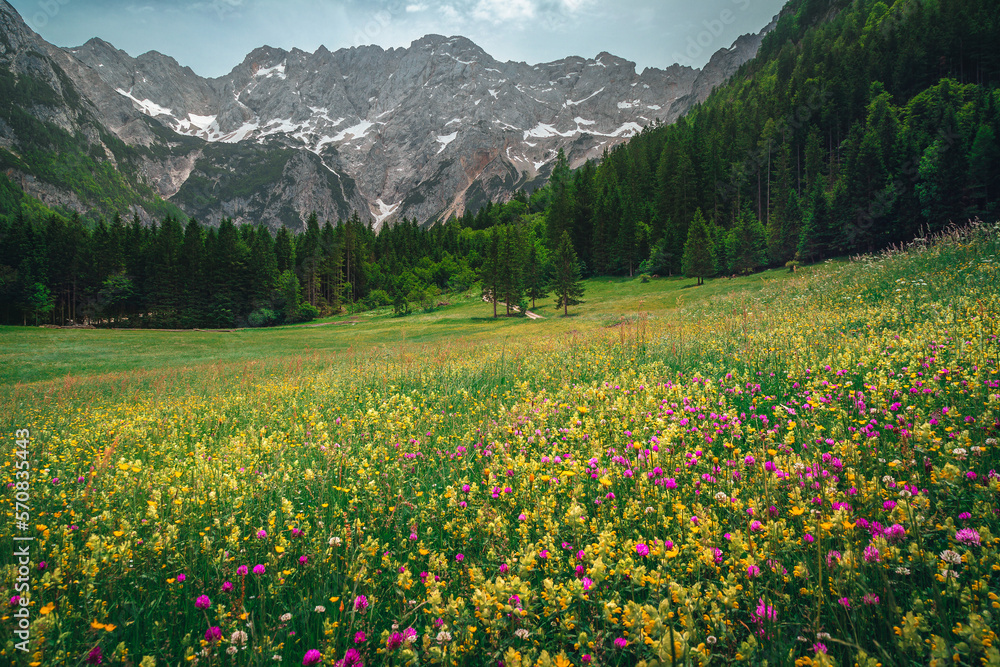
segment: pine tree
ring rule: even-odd
[[[564,231],[553,257],[553,277],[551,285],[551,289],[557,297],[556,308],[563,308],[564,315],[568,315],[568,306],[581,304],[580,298],[584,295],[584,287],[580,280],[580,269],[578,259],[568,232]]]
[[[1000,194],[997,190],[1000,179],[1000,148],[993,130],[988,124],[980,124],[971,147],[969,157],[969,179],[972,184],[974,195],[979,203],[980,212],[985,215],[988,210],[991,195],[995,197]]]
[[[819,130],[816,126],[811,126],[807,137],[805,149],[805,180],[803,190],[807,192],[812,191],[815,184],[819,181],[822,176],[823,154],[822,142]]]
[[[828,199],[821,182],[817,182],[813,187],[810,197],[808,211],[804,214],[796,256],[805,261],[810,261],[818,256],[823,256],[830,248],[830,208]]]
[[[322,254],[323,258],[320,270],[322,295],[327,307],[334,313],[339,313],[341,308],[341,296],[343,292],[342,253],[341,248],[336,239],[336,231],[331,222],[326,222],[323,228],[321,238]]]
[[[205,274],[206,262],[205,242],[201,226],[196,220],[190,219],[186,227],[180,254],[181,290],[180,320],[183,327],[197,327],[205,322],[205,313],[209,292]]]
[[[279,274],[273,240],[270,231],[261,224],[254,231],[250,247],[250,260],[249,265],[251,276],[250,283],[253,306],[256,307],[268,300],[274,288],[276,280]]]
[[[690,225],[687,241],[684,247],[682,263],[684,273],[689,277],[696,277],[698,286],[704,284],[704,279],[715,274],[715,259],[709,234],[701,209],[698,208]]]
[[[571,231],[575,207],[573,199],[571,175],[566,157],[562,149],[560,148],[549,184],[551,191],[551,202],[546,215],[546,223],[550,247],[554,248],[559,241],[563,231]]]
[[[592,239],[593,271],[598,274],[608,274],[613,270],[615,261],[612,251],[619,235],[623,209],[617,179],[612,170],[606,169],[598,172],[604,176],[600,180],[600,193],[594,211],[593,230]]]
[[[280,274],[277,280],[277,289],[280,295],[285,322],[294,322],[298,320],[301,303],[299,280],[292,270],[286,270]]]
[[[298,245],[296,255],[301,266],[302,284],[305,302],[316,307],[319,295],[319,265],[321,261],[320,246],[320,228],[317,215],[314,211],[308,218],[305,233],[298,237]]]
[[[525,267],[525,284],[527,297],[531,299],[531,308],[535,308],[536,300],[543,299],[548,296],[548,284],[546,268],[535,244],[531,243],[529,252]]]
[[[730,230],[727,247],[732,272],[739,274],[751,273],[766,263],[766,232],[761,222],[749,207],[745,206],[738,214],[734,227]]]
[[[294,269],[296,264],[293,238],[287,227],[282,226],[277,233],[275,241],[275,249],[277,268],[278,272]]]
[[[574,174],[573,197],[574,209],[571,236],[575,247],[581,260],[589,267],[593,266],[591,243],[593,239],[593,216],[596,203],[596,191],[594,181],[596,170],[595,162],[589,160]]]
[[[512,309],[517,307],[523,297],[523,265],[524,243],[522,231],[518,224],[507,224],[502,229],[502,241],[500,253],[498,286],[501,298],[505,301],[507,314],[509,317]]]
[[[495,226],[488,229],[486,236],[487,241],[480,273],[480,279],[483,298],[493,304],[493,317],[497,318],[497,302],[499,297],[501,276],[500,256],[501,250],[501,242],[499,228]]]
[[[154,300],[155,314],[163,325],[178,326],[180,301],[183,289],[181,270],[181,252],[184,240],[184,232],[179,221],[169,215],[161,224],[152,249],[153,265],[147,292],[152,295]]]

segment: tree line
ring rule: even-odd
[[[791,0],[782,11],[775,30],[765,37],[759,54],[703,103],[672,126],[657,125],[574,172],[557,163],[549,186],[532,197],[545,200],[551,236],[567,229],[589,275],[686,274],[700,278],[876,250],[954,222],[997,216],[1000,193],[1000,52],[991,46],[1000,38],[1000,15],[993,0]]]
[[[169,216],[155,226],[60,216],[22,198],[0,212],[0,319],[9,323],[93,320],[131,326],[222,327],[290,322],[350,308],[393,307],[397,313],[436,308],[448,292],[466,292],[477,286],[497,314],[518,314],[553,292],[562,309],[579,301],[580,276],[683,274],[699,279],[875,250],[951,223],[1000,214],[1000,52],[992,47],[1000,36],[1000,16],[991,0],[791,0],[755,59],[674,126],[652,125],[630,141],[573,171],[560,151],[546,186],[426,228],[406,218],[376,233],[355,214],[350,220],[321,222],[312,215],[298,233],[224,221],[217,229]],[[0,178],[0,201],[13,201],[16,194]]]
[[[354,309],[392,308],[401,316],[415,309],[434,310],[449,293],[465,293],[481,284],[483,297],[494,303],[494,314],[520,315],[554,291],[560,308],[578,303],[582,292],[578,262],[569,241],[550,250],[544,239],[544,217],[512,214],[525,205],[518,199],[508,207],[493,207],[480,217],[481,228],[462,226],[470,217],[426,228],[406,219],[377,233],[355,213],[349,220],[322,223],[314,213],[297,234],[282,226],[275,234],[264,225],[237,225],[225,218],[217,229],[168,216],[159,224],[146,226],[135,216],[129,224],[119,218],[91,223],[75,214],[67,218],[54,213],[33,217],[23,207],[15,216],[0,215],[0,322],[11,324],[53,324],[88,323],[112,326],[171,328],[219,328],[293,323]]]

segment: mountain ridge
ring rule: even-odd
[[[375,45],[329,50],[323,45],[311,53],[265,46],[255,48],[225,76],[205,79],[170,56],[152,50],[134,57],[97,37],[78,47],[60,49],[45,42],[20,21],[18,34],[43,50],[86,100],[94,117],[125,144],[152,152],[141,159],[141,180],[187,214],[213,224],[228,216],[240,221],[295,226],[313,210],[329,218],[345,218],[355,209],[367,214],[377,226],[402,215],[430,223],[489,201],[503,201],[529,182],[543,183],[560,148],[574,167],[593,159],[659,121],[672,123],[755,55],[766,32],[740,37],[730,49],[721,49],[702,71],[679,65],[636,72],[636,64],[605,51],[590,59],[572,55],[549,63],[499,62],[466,37],[429,34],[404,47],[385,49]],[[252,188],[234,186],[236,165],[269,165],[255,170]]]

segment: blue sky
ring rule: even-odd
[[[717,49],[728,47],[740,34],[759,31],[780,10],[783,0],[525,0],[9,0],[31,27],[47,40],[60,46],[77,46],[96,36],[135,56],[152,49],[171,56],[201,75],[213,77],[228,73],[249,52],[260,45],[313,51],[322,44],[331,50],[364,44],[377,44],[386,48],[407,45],[428,33],[467,36],[499,60],[524,61],[533,64],[575,55],[591,58],[603,50],[636,62],[639,72],[645,67],[665,67],[676,62],[700,68]]]

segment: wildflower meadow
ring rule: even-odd
[[[588,665],[1000,665],[996,631],[1000,609],[1000,329],[1000,227],[979,224],[889,252],[821,266],[814,273],[625,319],[616,327],[551,340],[541,336],[422,355],[304,355],[300,363],[254,362],[153,376],[145,383],[95,379],[3,388],[3,560],[0,661],[21,665],[482,665],[510,667]],[[17,490],[30,490],[30,601],[19,597],[14,522]],[[30,429],[30,487],[17,486],[16,429]],[[21,607],[30,610],[28,652],[17,647]]]

